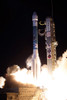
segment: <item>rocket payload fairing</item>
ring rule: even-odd
[[[33,28],[33,65],[32,63],[33,67],[32,69],[33,71],[33,77],[34,79],[38,79],[40,74],[40,61],[38,53],[38,17],[35,11],[32,16]]]

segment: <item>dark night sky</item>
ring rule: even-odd
[[[0,3],[0,35],[0,76],[5,74],[6,72],[7,67],[8,67],[15,64],[20,65],[18,66],[23,67],[25,66],[25,62],[28,56],[32,54],[32,44],[33,40],[32,36],[32,15],[34,11],[36,11],[38,15],[39,19],[40,22],[40,20],[44,21],[47,16],[51,17],[51,0],[44,0],[44,2],[41,0],[42,1],[24,0],[1,0]],[[53,18],[55,23],[56,39],[58,42],[59,43],[57,49],[57,57],[61,56],[63,52],[67,49],[67,17],[67,4],[65,0],[59,0],[62,2],[58,2],[58,0],[53,0]],[[46,63],[46,59],[45,55],[46,55],[44,48],[45,46],[44,41],[41,41],[45,38],[43,37],[39,37],[39,52],[42,63]]]

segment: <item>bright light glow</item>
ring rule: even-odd
[[[28,70],[24,68],[25,69],[21,69],[17,71],[15,71],[17,72],[10,74],[14,76],[15,80],[24,84],[33,84],[40,87],[40,88],[44,89],[46,99],[49,100],[67,100],[67,50],[57,62],[57,64],[54,71],[53,70],[51,74],[49,74],[48,70],[47,65],[43,65],[41,68],[39,80],[37,80],[37,81],[33,79],[33,74],[31,70]]]
[[[48,84],[47,91],[46,92],[46,96],[47,100],[67,100],[67,50],[63,55],[63,57],[58,61],[58,65],[56,69],[53,71],[52,78],[50,84]]]
[[[20,69],[20,70],[16,72],[11,74],[12,75],[13,75],[15,80],[18,82],[25,84],[31,84],[35,85],[35,81],[33,79],[33,74],[31,70],[27,70],[25,67],[24,69]]]
[[[6,79],[2,77],[0,77],[0,88],[4,88],[3,87],[5,84]]]

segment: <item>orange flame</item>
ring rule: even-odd
[[[20,70],[14,73],[11,74],[14,75],[15,80],[22,83],[27,84],[33,84],[40,87],[40,88],[44,88],[45,94],[45,98],[46,96],[47,100],[66,100],[67,98],[67,50],[63,55],[61,59],[57,61],[57,68],[53,71],[52,72],[51,76],[48,71],[47,67],[43,66],[41,68],[40,76],[39,80],[35,81],[33,78],[33,74],[31,70],[28,70],[24,68],[25,69],[20,69]]]

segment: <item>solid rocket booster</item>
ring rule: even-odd
[[[32,17],[33,27],[33,75],[34,79],[38,79],[40,74],[40,61],[38,53],[38,17],[36,13],[37,12],[34,12]]]

